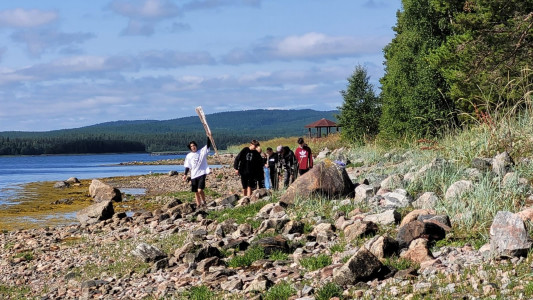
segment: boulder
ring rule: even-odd
[[[355,254],[342,266],[333,271],[333,281],[340,286],[352,285],[358,282],[364,282],[376,279],[383,279],[386,275],[390,273],[390,269],[381,263],[379,259],[366,249],[363,247]]]
[[[424,192],[418,199],[412,203],[413,207],[417,209],[434,209],[437,204],[439,200],[437,195],[433,192]]]
[[[143,259],[144,262],[155,262],[167,257],[166,253],[165,253],[156,247],[145,243],[140,243],[133,251],[132,249],[132,254],[139,257]]]
[[[113,217],[114,211],[113,205],[111,200],[107,200],[94,204],[79,211],[76,214],[77,219],[79,220],[82,226],[90,225],[96,223],[100,221],[109,219]]]
[[[290,249],[290,248],[286,239],[279,235],[278,236],[262,238],[254,242],[253,245],[257,245],[263,248],[264,249],[264,253],[267,255],[271,254],[277,251],[282,251],[280,252],[288,253]]]
[[[326,159],[325,160],[317,164],[309,171],[303,175],[298,177],[281,196],[280,203],[284,205],[288,205],[293,204],[297,197],[307,197],[313,194],[321,194],[330,197],[341,196],[345,196],[353,193],[354,186],[345,169],[330,160]]]
[[[79,179],[75,177],[71,177],[69,178],[64,182],[71,184],[73,184],[80,183]]]
[[[356,239],[362,236],[372,235],[376,233],[378,231],[378,227],[375,223],[361,220],[357,219],[353,224],[349,225],[344,229],[344,233],[346,241],[351,241]]]
[[[420,263],[434,259],[428,247],[428,239],[420,238],[413,241],[409,246],[408,250],[401,253],[400,257],[412,261],[416,263]]]
[[[113,187],[97,179],[93,179],[89,188],[89,193],[92,198],[97,202],[105,201],[109,200],[113,201],[118,202],[122,201],[122,195],[119,189]]]
[[[396,210],[394,209],[390,209],[378,214],[373,214],[365,216],[363,220],[366,221],[372,222],[381,225],[389,225],[396,224],[400,223],[401,217],[400,213]]]
[[[504,257],[527,256],[528,251],[531,247],[531,241],[529,240],[528,233],[525,227],[524,222],[518,214],[514,214],[510,212],[499,211],[496,215],[490,228],[490,246],[491,254],[496,257]]]
[[[394,238],[387,236],[376,236],[368,241],[364,244],[365,248],[371,252],[375,256],[380,259],[386,258],[398,253],[399,249],[399,244]]]
[[[440,240],[444,238],[446,233],[444,229],[440,226],[431,222],[423,222],[416,220],[404,225],[400,227],[398,231],[397,238],[400,248],[404,248],[408,247],[413,240],[417,239],[422,237],[432,241]]]
[[[70,184],[65,181],[58,181],[60,182],[56,182],[53,187],[59,189],[67,188],[70,187]]]

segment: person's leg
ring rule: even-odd
[[[200,190],[198,190],[195,194],[195,200],[197,207],[201,206],[202,205],[200,193]]]
[[[198,193],[200,204],[201,205],[205,205],[206,203],[204,189],[205,191],[206,179],[206,175],[203,175],[199,177],[198,188]]]
[[[241,176],[241,182],[243,189],[243,196],[247,196],[248,181],[246,177],[242,175]]]
[[[284,180],[284,186],[286,189],[289,185],[290,179],[290,171],[286,169],[285,168],[283,176]]]

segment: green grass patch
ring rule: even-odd
[[[235,220],[235,222],[239,224],[248,223],[254,228],[258,228],[260,224],[260,221],[254,220],[254,216],[258,213],[261,208],[271,202],[267,201],[261,201],[244,206],[222,210],[223,211],[210,211],[207,217],[209,219],[215,220],[220,223],[230,218]]]
[[[282,281],[273,286],[263,295],[262,299],[265,300],[286,300],[290,298],[291,296],[296,295],[296,290],[289,282],[285,281]]]
[[[202,285],[200,286],[194,286],[192,287],[180,297],[180,299],[197,300],[208,300],[219,299],[214,292],[207,287],[207,286]]]
[[[344,252],[346,244],[347,243],[343,241],[335,244],[330,247],[331,254],[333,254],[339,252]]]
[[[228,266],[233,268],[248,267],[254,262],[261,259],[265,258],[265,254],[263,248],[259,246],[253,246],[249,248],[241,255],[237,255],[232,258],[228,261]]]
[[[393,256],[385,259],[383,263],[387,266],[391,267],[398,270],[405,270],[410,268],[414,268],[417,269],[421,266],[419,264],[415,263],[410,260],[395,256]]]
[[[26,251],[18,253],[13,257],[16,258],[22,258],[26,261],[30,261],[34,259],[34,255],[32,251]]]
[[[10,286],[2,284],[0,284],[0,298],[3,299],[32,299],[27,296],[30,292],[31,291],[29,287],[24,285],[16,286]]]
[[[318,270],[331,264],[332,260],[331,256],[324,254],[320,254],[320,255],[312,257],[308,257],[302,258],[299,262],[301,266],[310,271]]]
[[[343,294],[343,289],[339,286],[332,282],[330,282],[324,285],[315,292],[315,299],[318,300],[328,300],[332,298],[333,297],[338,297],[342,299],[343,299],[342,292]]]
[[[276,261],[277,260],[288,260],[289,254],[283,252],[279,250],[276,250],[268,256],[268,258]]]

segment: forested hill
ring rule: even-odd
[[[194,139],[203,145],[205,138],[205,133],[202,125],[197,116],[191,116],[168,120],[145,120],[108,122],[84,127],[43,132],[0,132],[0,155],[21,155],[75,153],[90,153],[144,151],[150,152],[163,151],[176,151],[187,150],[186,146],[189,141]],[[304,136],[309,132],[304,126],[320,119],[325,118],[336,122],[337,111],[318,111],[308,110],[256,110],[225,112],[205,115],[215,138],[218,148],[223,149],[230,145],[243,143],[253,138],[263,140],[275,137]]]

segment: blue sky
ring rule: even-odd
[[[201,105],[206,113],[255,109],[297,109],[332,110],[341,105],[343,100],[339,91],[346,89],[347,81],[357,65],[365,65],[373,85],[378,87],[378,80],[383,74],[383,59],[382,48],[392,40],[397,11],[401,5],[401,0],[100,0],[83,1],[46,0],[0,1],[0,131],[41,131],[79,127],[115,120],[163,120],[195,115],[194,108]]]

